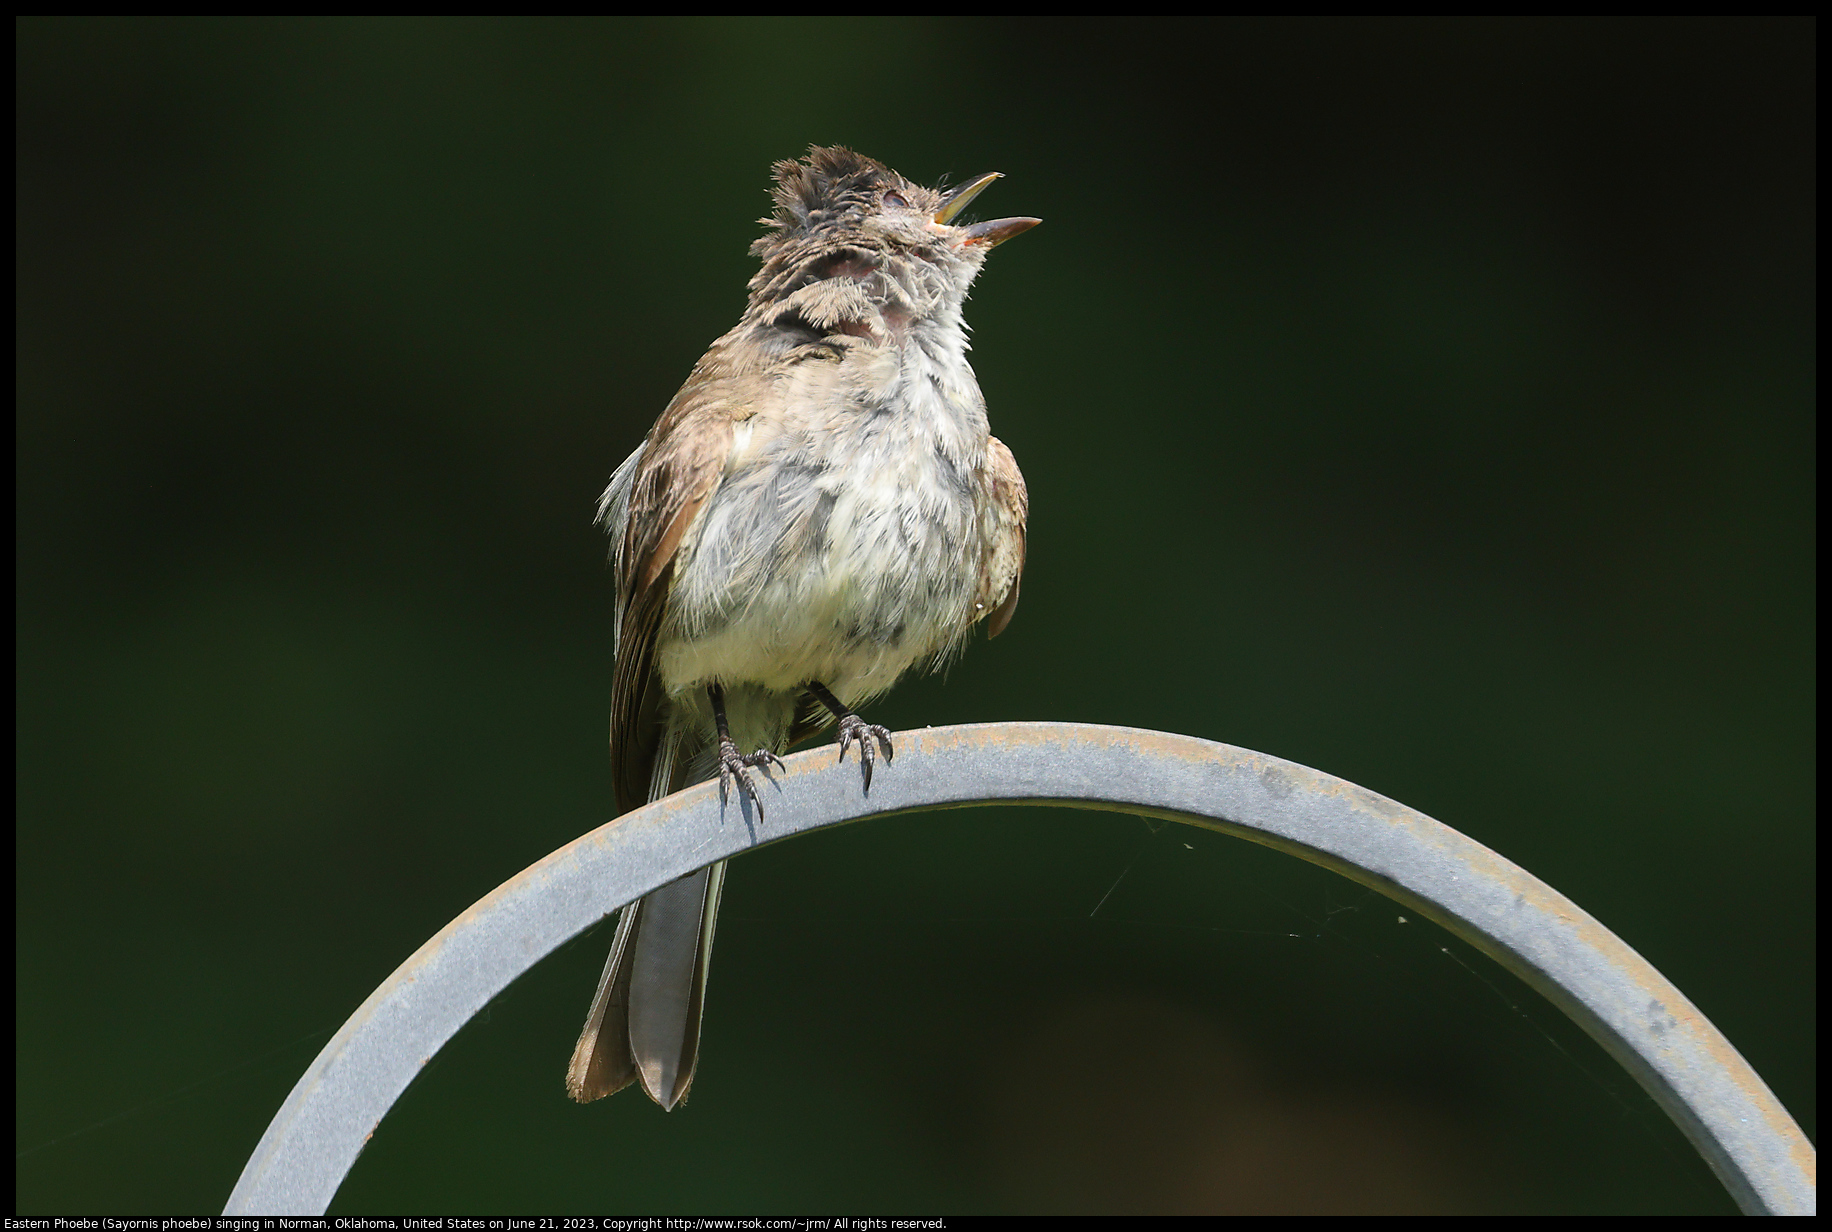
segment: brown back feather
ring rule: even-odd
[[[1012,537],[1008,546],[1015,555],[1008,583],[988,619],[988,637],[997,637],[1008,625],[1016,608],[1027,550],[1028,491],[1024,479],[1010,450],[997,437],[991,437],[988,449],[988,485],[995,527]],[[995,577],[986,579],[995,586],[1006,579]],[[995,543],[1001,538],[995,534]]]
[[[616,557],[619,600],[623,608],[612,690],[610,745],[614,786],[620,809],[627,811],[648,802],[654,763],[663,733],[663,689],[654,664],[655,647],[672,583],[675,560],[721,477],[730,444],[735,409],[729,401],[729,383],[716,377],[716,351],[707,357],[664,412],[651,433],[633,485],[622,543]]]

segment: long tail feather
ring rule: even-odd
[[[710,953],[726,865],[720,862],[667,885],[623,909],[603,974],[567,1071],[568,1095],[582,1103],[609,1096],[639,1078],[647,1094],[669,1111],[684,1099],[695,1075]],[[670,731],[662,741],[650,787],[651,800],[660,798],[684,784],[693,750],[680,733]]]

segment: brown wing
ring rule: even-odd
[[[698,379],[696,374],[672,401],[651,432],[632,481],[623,526],[610,528],[617,539],[614,555],[619,607],[618,637],[612,694],[610,741],[614,786],[620,810],[627,811],[648,802],[655,757],[663,734],[663,692],[654,664],[655,643],[671,586],[675,555],[719,482],[730,450],[734,418],[727,380]]]
[[[983,606],[994,605],[988,619],[988,637],[996,637],[1007,627],[1017,604],[1027,545],[1028,494],[1024,479],[1009,449],[996,438],[989,438],[987,481],[989,496],[982,515],[988,520],[986,539],[988,550],[982,573],[980,602]]]

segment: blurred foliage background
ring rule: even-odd
[[[1450,822],[1568,892],[1687,990],[1813,1132],[1814,26],[1808,21],[25,21],[17,23],[17,1199],[20,1213],[215,1211],[300,1070],[374,984],[477,896],[612,814],[606,754],[611,589],[592,502],[708,343],[737,319],[772,160],[842,142],[928,182],[1004,170],[978,215],[1038,214],[1046,224],[992,257],[969,311],[991,416],[1030,480],[1031,561],[1011,632],[873,712],[892,727],[1034,717],[1138,725],[1238,743],[1337,773]],[[888,1211],[1727,1212],[1730,1204],[1688,1146],[1602,1052],[1493,964],[1346,881],[1246,844],[1121,817],[1015,809],[861,825],[753,854],[732,868],[694,1098],[670,1116],[633,1094],[579,1109],[560,1082],[610,934],[601,927],[521,981],[438,1057],[379,1131],[332,1209],[375,1213]]]

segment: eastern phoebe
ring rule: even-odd
[[[876,746],[891,760],[890,733],[852,712],[916,667],[940,667],[982,618],[996,637],[1013,615],[1025,553],[1027,489],[1010,451],[992,436],[968,352],[962,305],[988,251],[1040,221],[1015,217],[960,227],[953,220],[998,174],[982,175],[944,195],[848,149],[814,147],[805,159],[775,164],[774,215],[751,251],[763,261],[739,325],[712,344],[637,450],[617,468],[598,506],[610,536],[617,591],[610,747],[618,806],[624,812],[713,776],[763,812],[751,771],[780,761],[778,753],[836,721],[841,760],[856,745],[869,791]],[[568,1094],[582,1103],[611,1094],[636,1079],[665,1110],[682,1101],[694,1077],[710,950],[725,865],[721,861],[623,908],[606,967],[568,1071]]]

